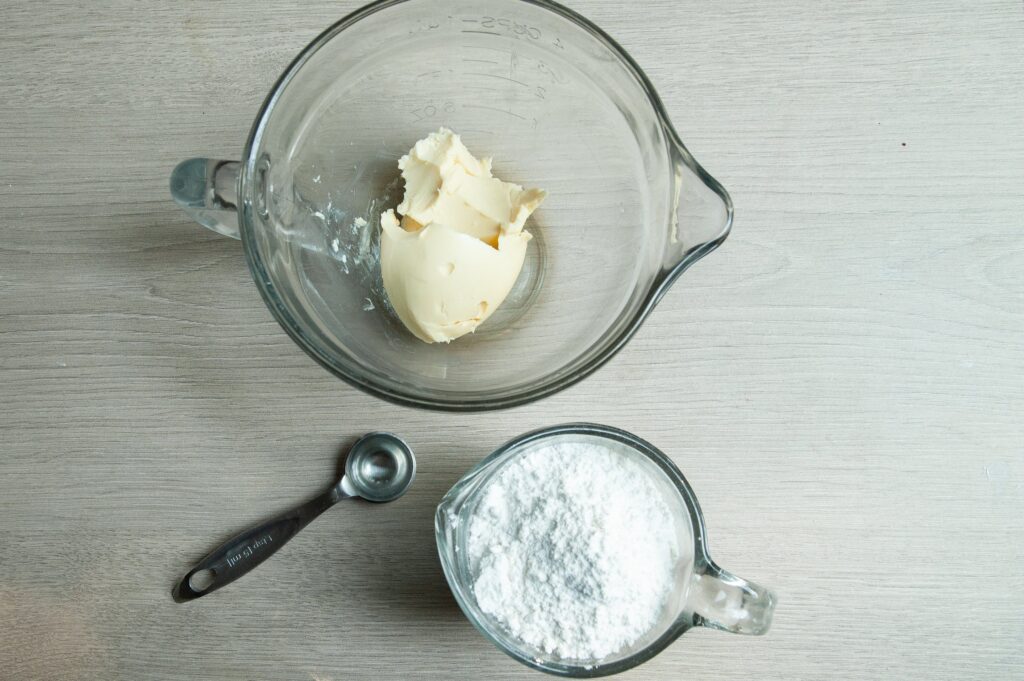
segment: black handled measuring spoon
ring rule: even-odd
[[[208,555],[186,574],[173,593],[174,601],[184,602],[196,599],[229,584],[252,570],[274,554],[299,532],[322,513],[340,501],[356,497],[377,503],[384,503],[396,500],[406,492],[414,480],[416,468],[415,456],[409,446],[397,436],[387,433],[371,433],[358,440],[347,455],[344,477],[325,493],[303,505],[263,523],[232,538]]]

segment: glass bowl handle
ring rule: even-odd
[[[241,166],[240,162],[203,158],[193,158],[180,163],[172,172],[170,180],[171,195],[177,204],[198,223],[216,232],[236,239],[240,238],[237,213],[238,182]]]
[[[740,634],[761,635],[768,633],[777,599],[774,594],[764,587],[742,579],[711,563],[694,575],[688,603],[694,614],[694,625],[707,627]]]

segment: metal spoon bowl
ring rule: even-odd
[[[223,587],[248,573],[275,553],[307,525],[325,511],[344,499],[359,498],[376,503],[384,503],[396,500],[408,490],[415,478],[416,464],[413,452],[403,440],[390,433],[376,432],[364,436],[353,445],[346,459],[345,474],[340,481],[318,497],[297,508],[233,537],[207,556],[194,568],[187,573],[173,591],[173,598],[179,602],[191,601]]]
[[[416,462],[412,451],[402,440],[388,433],[372,433],[359,440],[350,452],[346,461],[346,473],[339,484],[343,491],[351,490],[350,496],[358,496],[368,501],[382,503],[393,501],[405,493],[413,481],[416,470]]]

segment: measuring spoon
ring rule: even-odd
[[[406,492],[414,480],[416,468],[415,456],[407,444],[393,434],[379,432],[366,435],[354,444],[346,460],[345,473],[339,482],[323,494],[307,503],[232,538],[208,555],[186,575],[174,590],[174,601],[181,602],[193,600],[229,584],[252,570],[275,553],[314,519],[340,501],[357,497],[375,503],[384,503],[396,500]]]

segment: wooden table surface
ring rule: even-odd
[[[865,0],[861,2],[649,0],[635,3],[577,0],[570,3],[616,36],[647,70],[692,152],[732,193],[738,210],[734,233],[725,247],[690,271],[622,354],[585,383],[538,404],[501,413],[453,416],[394,407],[351,389],[316,366],[279,329],[251,283],[240,245],[197,227],[169,201],[166,178],[177,161],[196,154],[236,158],[262,96],[293,55],[357,1],[307,2],[6,1],[0,28],[0,677],[6,679],[162,679],[537,678],[478,636],[453,603],[436,559],[431,514],[440,497],[470,466],[503,441],[528,429],[573,420],[600,421],[634,431],[671,454],[702,498],[713,552],[723,566],[778,590],[775,629],[759,639],[697,629],[626,679],[1024,679],[1024,7],[1020,0]],[[170,600],[173,582],[221,538],[317,492],[333,476],[342,447],[356,435],[380,427],[402,432],[420,456],[420,477],[408,497],[388,507],[349,506],[317,521],[273,560],[226,591],[185,606]]]

